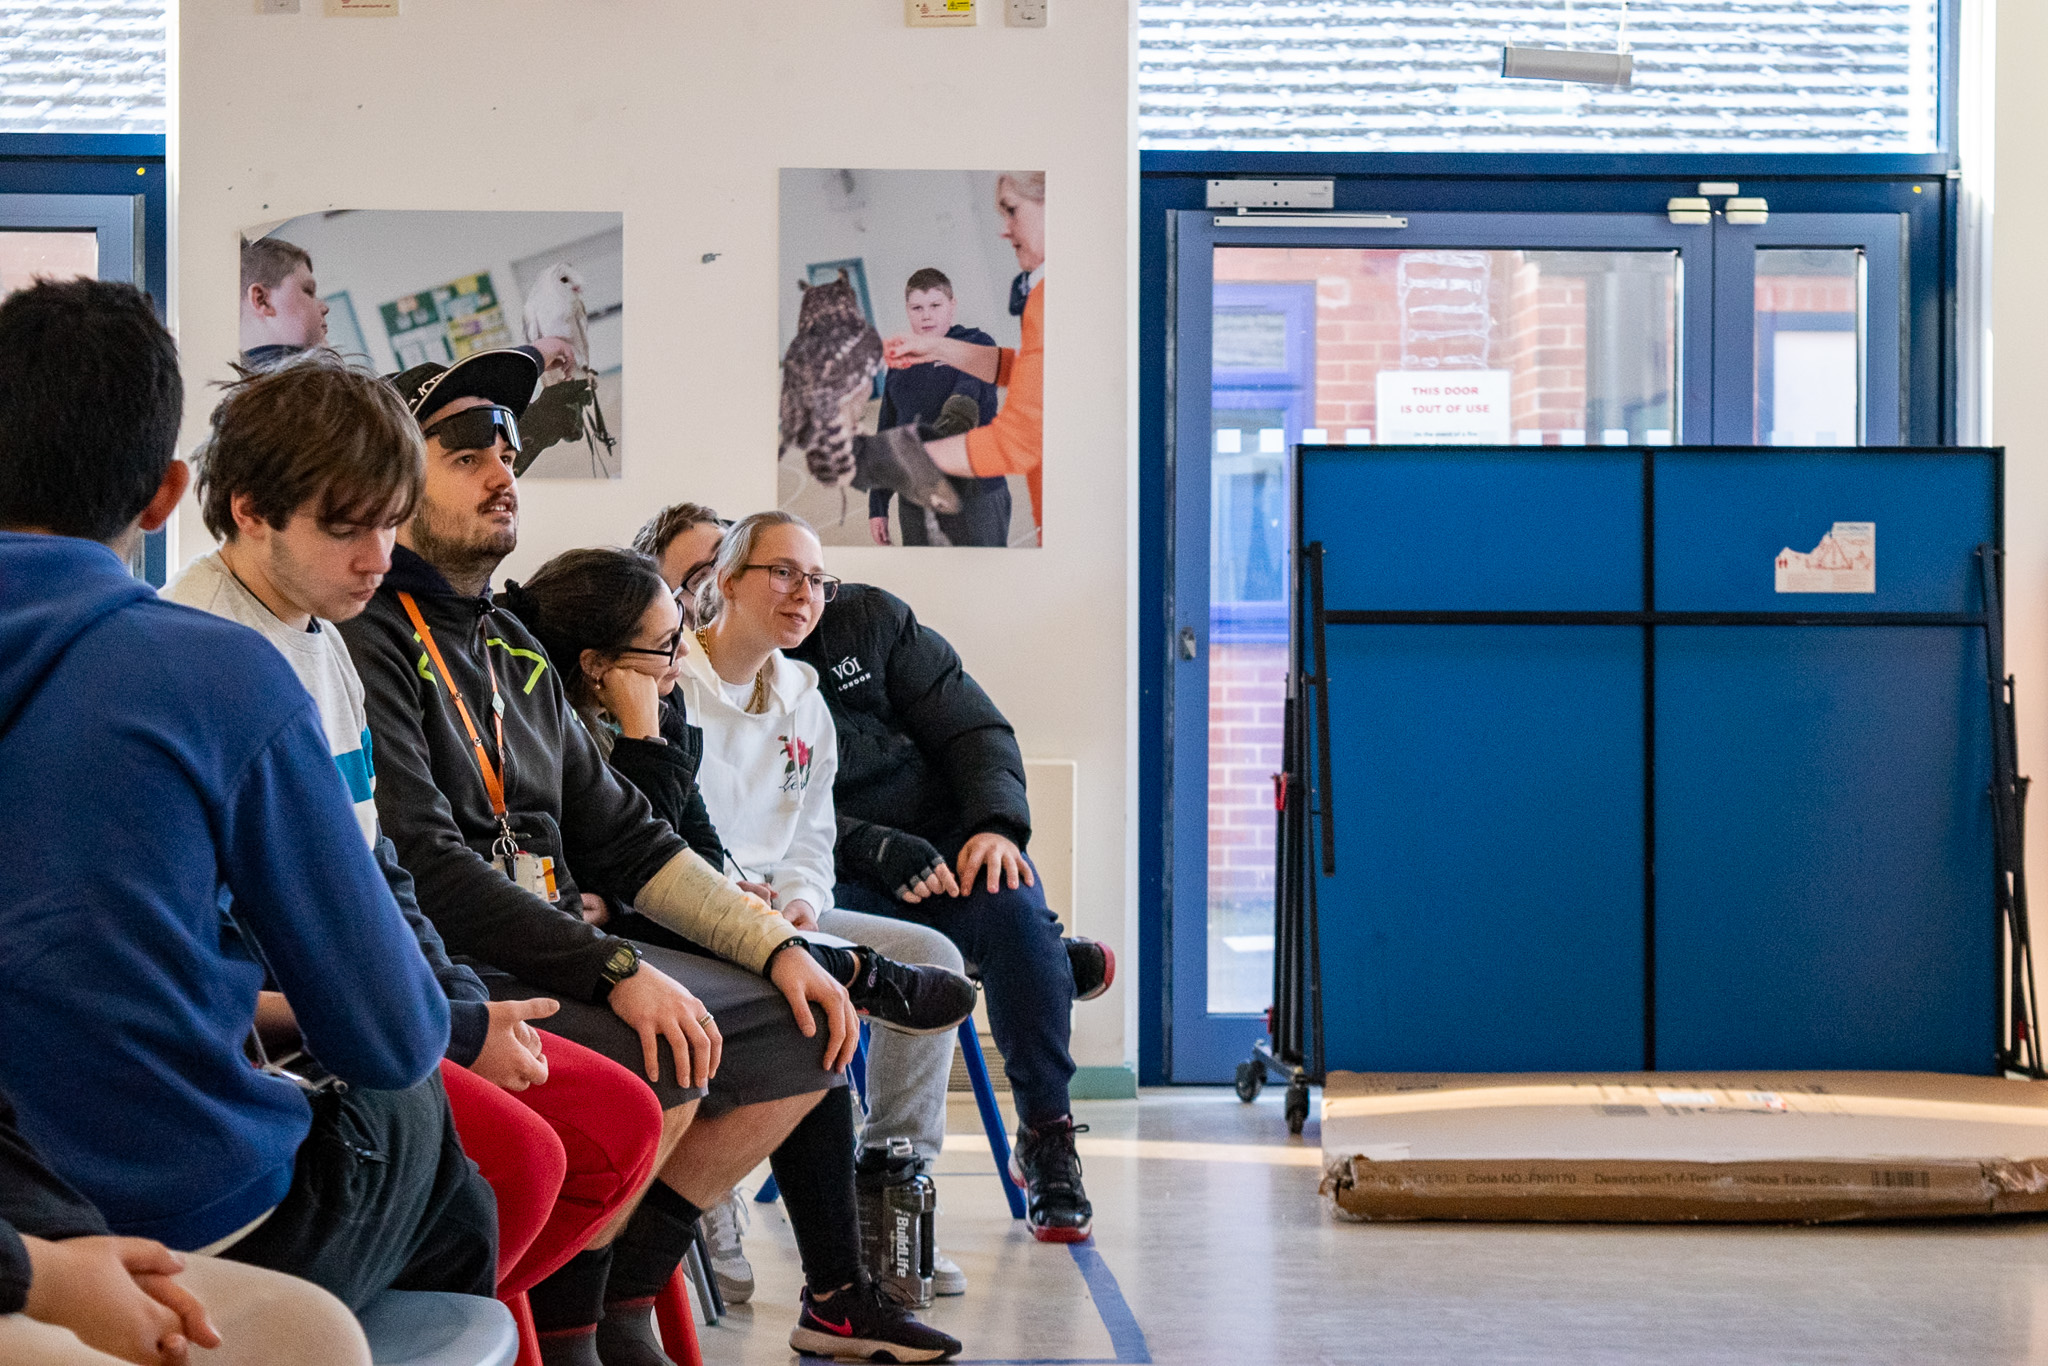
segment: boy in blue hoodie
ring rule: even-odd
[[[118,1232],[300,1274],[357,1308],[387,1287],[493,1292],[495,1203],[456,1140],[436,1068],[448,1038],[448,1007],[363,839],[311,701],[282,656],[248,628],[160,600],[123,567],[137,539],[171,517],[190,475],[174,454],[184,393],[173,343],[142,294],[127,285],[86,280],[38,284],[0,303],[0,808],[8,811],[8,874],[0,889],[0,1074],[27,1136]],[[306,1050],[347,1087],[315,1091],[252,1064],[245,1053],[265,976],[291,1001]]]

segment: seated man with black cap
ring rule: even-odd
[[[521,622],[493,604],[488,580],[517,543],[519,419],[542,373],[539,353],[526,349],[479,352],[452,366],[416,366],[393,380],[426,436],[426,482],[416,513],[400,530],[391,570],[366,611],[340,628],[363,682],[378,765],[377,813],[450,950],[468,958],[498,1000],[552,995],[562,1009],[537,1024],[644,1072],[665,1114],[655,1182],[614,1243],[571,1261],[605,1303],[597,1334],[551,1336],[536,1304],[545,1361],[655,1366],[666,1361],[652,1335],[650,1302],[679,1264],[701,1210],[772,1153],[808,1283],[792,1347],[818,1354],[927,1362],[957,1354],[961,1344],[886,1301],[861,1271],[854,1210],[852,1123],[842,1072],[858,1040],[856,1005],[781,917],[698,858],[606,764],[568,700],[559,673]],[[584,917],[587,904],[610,896],[699,947],[699,954],[639,944],[604,933]]]

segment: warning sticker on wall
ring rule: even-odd
[[[1775,560],[1775,591],[1779,593],[1875,593],[1875,523],[1863,522],[1837,522],[1811,552],[1797,552],[1788,547],[1781,551]]]

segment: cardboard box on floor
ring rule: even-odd
[[[2048,1210],[2048,1083],[1925,1073],[1773,1072],[1452,1075],[1337,1073],[1329,1075],[1322,1104],[1323,1190],[1345,1216],[1366,1220],[1444,1219],[1555,1222],[1816,1222],[1995,1215]]]

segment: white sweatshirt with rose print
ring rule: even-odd
[[[727,868],[736,878],[767,883],[775,889],[778,909],[800,899],[819,913],[833,908],[834,856],[837,834],[832,790],[837,767],[836,733],[814,669],[775,651],[768,661],[772,674],[764,713],[750,714],[743,709],[754,690],[753,682],[731,686],[718,677],[702,649],[692,639],[678,684],[690,720],[704,731],[704,755],[697,779],[706,808],[737,868]]]

